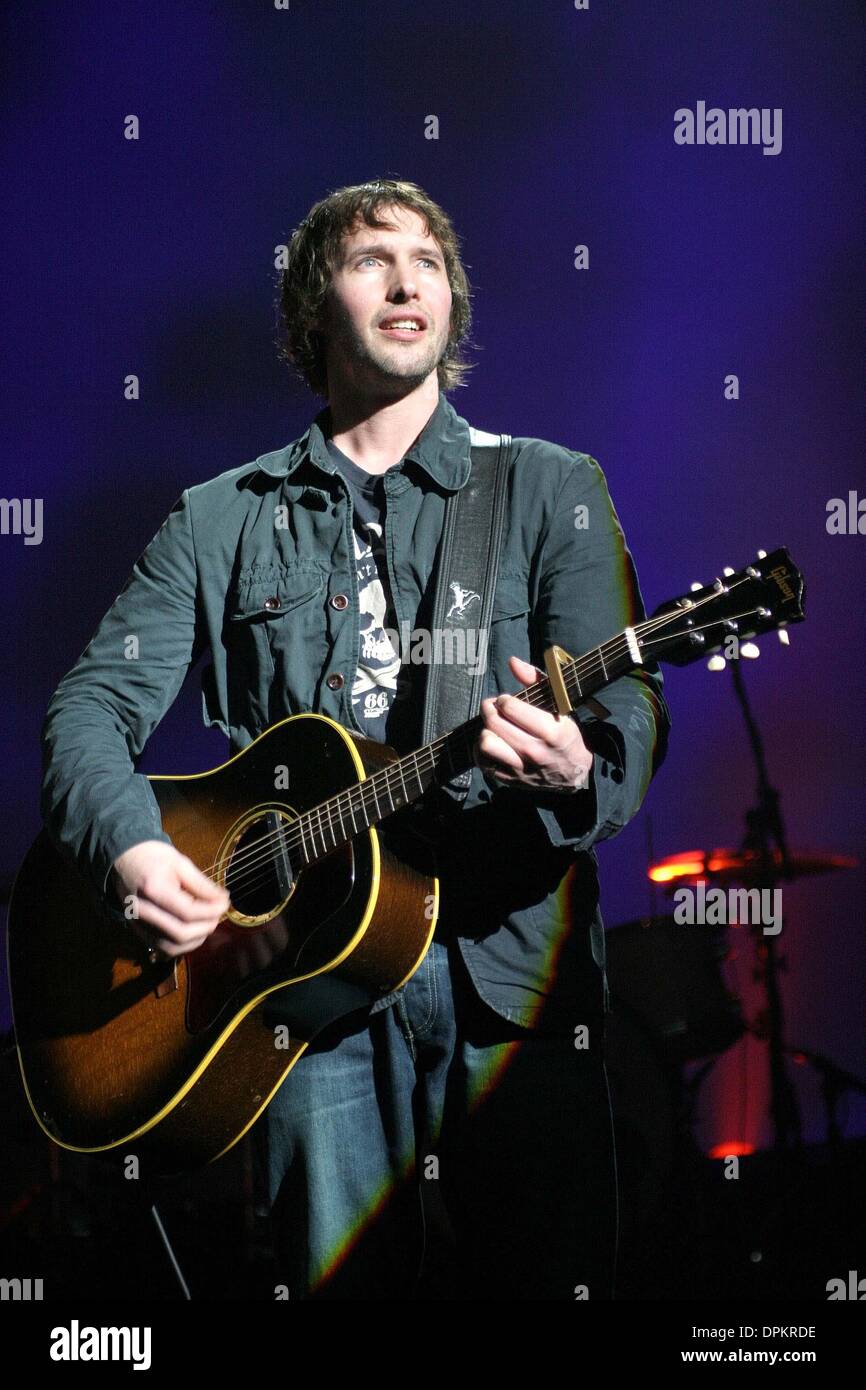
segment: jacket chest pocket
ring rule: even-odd
[[[530,608],[527,579],[516,576],[502,576],[497,581],[490,621],[489,652],[486,695],[514,688],[515,680],[508,665],[508,657],[514,655],[530,661],[530,638],[529,634]]]
[[[512,649],[515,655],[523,655],[524,646],[528,654],[528,633],[530,613],[527,579],[518,577],[507,576],[499,579],[496,587],[490,620],[492,644],[497,648],[511,641],[520,641],[520,650],[516,647]]]
[[[227,649],[229,702],[237,708],[245,705],[261,728],[283,716],[312,710],[319,676],[326,660],[327,640],[325,605],[326,572],[318,566],[307,564],[285,568],[278,566],[241,572],[236,588],[228,596],[224,637]]]

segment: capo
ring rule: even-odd
[[[573,706],[566,690],[561,668],[564,663],[573,661],[572,657],[561,647],[555,644],[545,651],[544,658],[546,673],[553,692],[558,714],[567,715],[573,712]]]
[[[566,689],[561,669],[563,664],[575,660],[561,646],[554,645],[545,651],[544,658],[547,676],[552,690],[559,715],[576,714]],[[579,702],[579,706],[588,709],[598,720],[604,720],[610,717],[610,712],[603,704],[591,697],[587,697]]]

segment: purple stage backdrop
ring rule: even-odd
[[[807,618],[787,647],[764,637],[760,660],[742,663],[792,847],[863,854],[864,553],[863,393],[863,7],[854,0],[727,0],[727,4],[480,0],[471,5],[403,0],[226,0],[120,6],[81,0],[73,6],[3,7],[3,275],[5,408],[2,412],[5,718],[3,876],[9,879],[38,827],[39,728],[48,700],[182,489],[296,438],[323,403],[288,378],[274,351],[274,256],[313,202],[335,187],[384,175],[416,180],[453,215],[474,289],[476,370],[452,404],[478,428],[552,439],[600,460],[635,557],[647,608],[783,543],[807,576]],[[636,821],[600,850],[607,927],[666,906],[648,892],[647,856],[740,842],[756,780],[729,670],[714,675],[701,663],[666,677],[674,724],[668,759]],[[785,888],[782,987],[789,1039],[863,1075],[866,977],[862,868]],[[719,1063],[702,1091],[700,1138],[705,1147],[769,1143],[765,1048],[740,1042]],[[151,740],[142,771],[198,771],[223,759],[223,736],[202,729],[196,673]],[[808,1139],[824,1137],[819,1081],[806,1067],[791,1067]],[[760,1006],[748,934],[736,931],[731,976],[752,1017]],[[866,1101],[852,1096],[841,1115],[846,1134],[866,1133]],[[833,526],[827,504],[844,498],[845,520]],[[125,399],[125,379],[136,376],[141,396]],[[727,114],[755,109],[753,126]]]

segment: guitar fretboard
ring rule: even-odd
[[[304,813],[292,823],[289,850],[294,868],[304,868],[354,837],[417,800],[432,787],[473,767],[473,749],[484,720],[479,714],[452,731],[441,736]],[[585,699],[641,662],[635,629],[627,629],[586,654],[562,665],[561,670],[566,691],[574,705]],[[516,694],[516,698],[555,714],[557,708],[549,680],[545,677]]]

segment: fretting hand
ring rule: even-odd
[[[578,724],[571,717],[552,714],[512,695],[503,694],[482,700],[481,709],[484,725],[473,750],[474,759],[491,786],[516,786],[530,789],[570,793],[587,787],[594,757],[584,742]],[[533,665],[511,655],[509,662],[512,672],[525,688],[534,684],[545,675]]]

